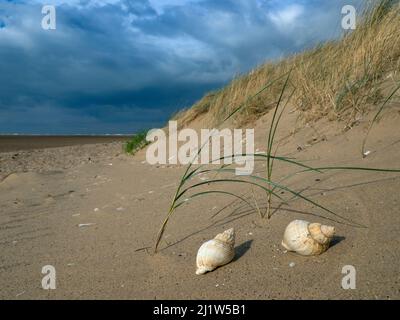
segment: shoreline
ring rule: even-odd
[[[36,150],[61,147],[94,144],[110,143],[117,142],[125,142],[132,136],[126,135],[0,135],[0,153],[12,152],[17,151]]]
[[[94,139],[88,140],[76,139],[58,142],[56,138],[51,146],[43,144],[39,145],[37,140],[28,144],[28,147],[7,151],[2,151],[3,147],[0,142],[0,182],[10,174],[14,173],[29,172],[41,172],[62,171],[70,169],[80,165],[89,163],[94,164],[106,161],[110,161],[116,157],[123,154],[123,141],[114,140],[104,141],[100,139]],[[68,143],[69,141],[76,144],[68,145],[59,145],[62,143]],[[25,143],[25,139],[20,141]]]

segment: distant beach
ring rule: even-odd
[[[61,136],[41,135],[0,135],[0,152],[7,152],[25,150],[29,150],[50,148],[89,144],[108,143],[115,142],[122,142],[127,140],[132,136],[124,135],[65,135]]]

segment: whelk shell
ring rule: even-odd
[[[321,254],[327,250],[335,232],[335,227],[323,225],[319,223],[312,223],[301,220],[293,220],[286,228],[283,239],[282,244],[288,251],[294,251],[301,255],[308,256]]]
[[[206,242],[202,244],[198,251],[196,261],[197,267],[196,274],[199,275],[212,271],[218,267],[226,264],[232,261],[234,257],[235,253],[234,249],[235,237],[235,232],[233,228],[232,228],[219,234],[213,239]]]

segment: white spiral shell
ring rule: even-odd
[[[202,244],[198,251],[196,261],[197,267],[196,274],[199,275],[212,271],[218,267],[226,264],[232,261],[234,257],[235,253],[234,249],[235,237],[235,232],[233,228],[231,228],[218,235],[213,239],[206,242]]]
[[[328,249],[330,242],[333,237],[335,232],[335,228],[330,226],[322,225],[318,223],[312,223],[301,220],[293,220],[286,228],[283,239],[282,244],[288,251],[293,251],[305,256],[316,255],[323,253]]]

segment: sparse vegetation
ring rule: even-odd
[[[124,148],[126,153],[130,154],[134,154],[141,149],[145,147],[148,143],[146,140],[147,130],[144,130],[134,135],[130,140],[125,143]]]

